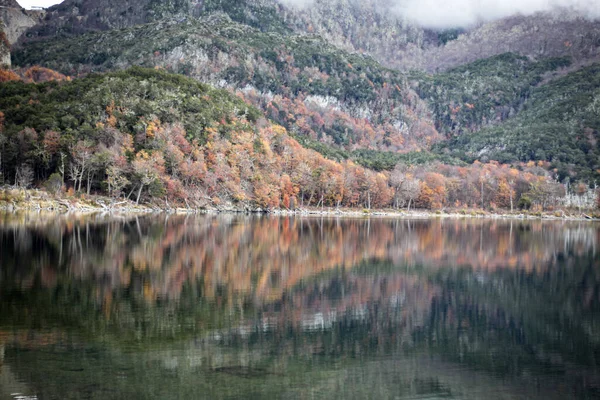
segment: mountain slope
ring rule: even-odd
[[[537,60],[555,57],[570,57],[574,63],[584,62],[588,60],[600,60],[600,21],[591,20],[583,16],[564,10],[559,10],[551,12],[540,13],[529,16],[514,16],[487,23],[458,36],[456,40],[449,41],[443,46],[428,48],[422,54],[421,62],[414,65],[432,71],[444,70],[477,60],[487,58],[507,52],[511,52]]]
[[[3,111],[0,129],[0,149],[3,179],[23,187],[46,181],[46,187],[53,192],[59,192],[63,183],[72,182],[75,190],[106,193],[114,197],[126,196],[148,201],[163,199],[180,204],[188,202],[196,207],[214,206],[261,207],[292,207],[302,202],[335,205],[355,205],[369,194],[368,203],[381,208],[389,203],[391,196],[386,177],[349,163],[340,164],[326,159],[316,152],[302,148],[282,127],[271,124],[255,109],[225,90],[212,88],[187,77],[149,69],[133,68],[107,74],[92,74],[72,81],[31,84],[20,82],[0,82],[0,107]],[[361,187],[354,187],[342,177],[362,175]]]
[[[39,64],[73,75],[83,72],[123,68],[131,65],[158,66],[215,84],[232,86],[239,89],[254,88],[260,93],[255,102],[268,112],[275,94],[294,102],[301,97],[321,118],[315,118],[297,114],[298,107],[282,109],[288,102],[279,100],[277,108],[284,113],[276,112],[271,116],[278,122],[316,139],[321,131],[331,143],[343,146],[396,150],[422,149],[439,139],[426,107],[410,87],[404,75],[382,67],[372,58],[346,52],[325,42],[317,36],[294,35],[263,32],[234,22],[224,15],[214,15],[209,17],[178,22],[170,20],[142,25],[126,29],[86,34],[82,36],[29,42],[14,51],[14,63],[21,66]],[[329,112],[337,115],[338,126],[326,116]],[[296,124],[302,118],[304,123]]]
[[[557,171],[560,181],[566,177],[587,179],[590,183],[600,178],[600,63],[590,66],[556,79],[533,90],[522,111],[518,115],[499,126],[486,128],[478,132],[462,135],[441,146],[464,159],[494,159],[502,162],[540,160],[549,160]]]
[[[571,58],[551,58],[540,61],[532,61],[525,57],[510,53],[476,61],[450,70],[446,72],[431,75],[418,73],[411,74],[411,78],[420,97],[427,101],[435,115],[437,129],[448,136],[456,136],[466,132],[475,132],[486,126],[499,125],[518,114],[535,88],[542,83],[546,74],[558,73],[571,65]]]

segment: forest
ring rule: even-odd
[[[41,187],[56,195],[101,195],[153,204],[175,204],[194,208],[231,207],[242,209],[265,209],[311,207],[397,208],[456,209],[555,210],[566,207],[593,208],[598,195],[584,182],[558,183],[556,172],[544,161],[508,165],[493,161],[468,164],[458,161],[445,164],[419,152],[401,155],[386,168],[368,169],[354,159],[371,159],[364,151],[331,159],[316,151],[302,146],[292,133],[250,104],[252,94],[214,88],[190,78],[160,70],[133,67],[123,71],[89,75],[75,79],[41,67],[2,72],[0,88],[0,132],[1,178],[4,183],[22,188]]]

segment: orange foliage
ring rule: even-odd
[[[11,70],[5,69],[0,69],[0,82],[15,81],[21,80],[20,79],[20,77],[16,73]]]
[[[19,73],[23,76],[23,80],[28,83],[39,83],[51,81],[61,81],[68,80],[66,76],[56,71],[46,68],[38,66],[33,66]]]

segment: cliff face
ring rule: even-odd
[[[25,31],[35,25],[41,22],[45,12],[27,10],[23,9],[15,0],[0,0],[0,19],[4,24],[4,32],[10,44],[14,44]]]
[[[7,39],[4,31],[5,27],[2,21],[0,21],[0,67],[5,66],[11,66],[10,44]]]

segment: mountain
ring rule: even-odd
[[[28,30],[11,49],[17,78],[40,65],[79,80],[93,73],[109,74],[135,66],[183,75],[235,94],[253,107],[266,120],[281,127],[300,146],[314,150],[334,162],[357,164],[380,171],[393,171],[397,164],[420,165],[423,180],[427,171],[443,171],[444,177],[453,179],[454,167],[468,165],[475,170],[487,169],[472,162],[500,162],[529,174],[530,162],[545,170],[537,176],[584,181],[588,186],[600,177],[598,140],[600,125],[594,116],[599,74],[600,23],[570,12],[548,12],[525,16],[514,16],[468,28],[437,31],[420,27],[401,16],[389,1],[316,0],[308,7],[287,6],[274,0],[174,0],[170,1],[138,0],[132,2],[68,0],[47,10],[44,21]],[[159,121],[163,124],[186,119],[182,116]],[[188,141],[201,138],[186,128]],[[520,190],[523,194],[533,178],[528,177]],[[471,205],[471,201],[461,197],[457,202]],[[17,122],[20,130],[28,127]]]
[[[48,10],[44,23],[30,30],[27,35],[31,37],[77,34],[90,31],[120,29],[167,18],[181,20],[185,18],[224,13],[235,22],[267,32],[305,34],[317,34],[329,43],[350,52],[368,54],[383,65],[404,71],[419,69],[430,71],[441,71],[478,60],[509,52],[537,59],[541,58],[569,56],[575,62],[598,59],[600,55],[600,23],[569,10],[557,10],[525,16],[518,15],[482,24],[471,29],[451,29],[439,31],[423,28],[402,16],[390,1],[382,0],[316,0],[308,7],[296,7],[282,4],[275,0],[248,0],[244,1],[224,0],[171,0],[167,1],[139,0],[124,3],[117,1],[67,0],[61,4]]]
[[[73,75],[87,72],[117,69],[132,65],[149,67],[160,66],[172,72],[181,73],[218,86],[226,86],[257,93],[253,97],[255,104],[263,108],[274,120],[290,129],[313,139],[322,139],[327,143],[351,149],[362,148],[396,151],[424,149],[439,138],[427,107],[410,87],[405,76],[382,66],[370,57],[342,50],[313,35],[280,34],[262,31],[233,21],[226,15],[218,14],[206,17],[181,21],[165,20],[124,29],[89,33],[79,36],[29,42],[14,51],[14,64],[22,66],[40,64]]]

